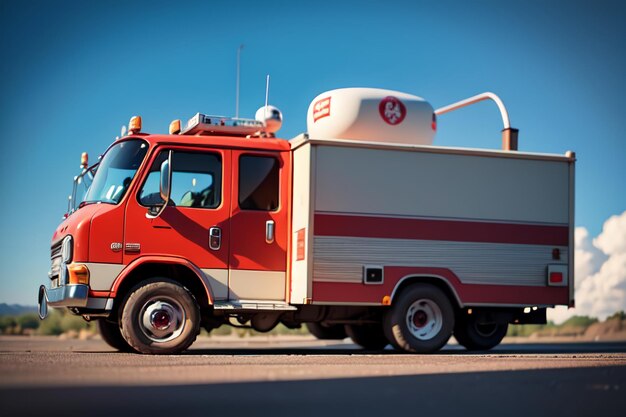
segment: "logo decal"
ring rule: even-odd
[[[123,247],[122,243],[117,242],[113,242],[112,244],[111,242],[110,248],[112,251],[117,252],[121,251]]]
[[[391,125],[397,125],[401,123],[404,119],[406,115],[406,108],[404,104],[397,98],[392,96],[387,96],[380,101],[379,108],[379,112],[383,120],[387,123]]]
[[[331,97],[327,97],[321,99],[314,103],[312,111],[313,113],[313,118],[314,122],[324,117],[330,116],[330,111]]]

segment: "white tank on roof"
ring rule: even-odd
[[[310,104],[307,115],[307,128],[310,139],[341,139],[414,144],[431,145],[436,131],[436,120],[433,108],[428,102],[417,96],[390,90],[370,88],[345,88],[328,91],[319,95]]]

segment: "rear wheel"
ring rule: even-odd
[[[428,284],[416,284],[407,288],[399,295],[398,300],[387,313],[385,319],[383,327],[386,337],[397,349],[415,353],[431,353],[438,350],[446,344],[452,334],[454,326],[454,312],[451,304],[445,293],[435,286]]]
[[[345,330],[348,337],[356,344],[368,350],[383,350],[389,343],[383,331],[382,324],[378,323],[379,324],[355,325],[346,325]]]
[[[122,335],[119,327],[118,323],[108,321],[104,318],[97,319],[97,327],[100,334],[102,338],[107,344],[113,348],[123,352],[132,352],[133,350],[125,340]]]
[[[346,339],[347,335],[343,325],[334,325],[326,326],[319,323],[312,322],[306,324],[308,331],[318,339],[323,340],[341,340]]]
[[[466,315],[457,319],[454,330],[454,336],[458,343],[469,350],[488,350],[498,345],[506,335],[508,328],[508,323],[497,323],[493,321],[486,320],[485,318],[478,315]]]
[[[194,342],[199,331],[200,315],[199,308],[192,294],[185,288],[174,281],[164,278],[156,278],[141,283],[130,292],[123,304],[121,319],[121,331],[124,338],[133,349],[140,353],[157,354],[174,354],[182,352]]]

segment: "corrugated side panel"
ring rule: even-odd
[[[552,256],[552,248],[544,245],[509,244],[391,239],[340,237],[314,237],[314,260],[313,275],[315,281],[344,282],[362,282],[362,265],[439,267],[449,269],[456,274],[463,283],[542,286],[546,284],[546,268],[548,264],[566,263],[566,261],[553,261]],[[561,253],[561,259],[568,260],[568,246],[558,247]]]

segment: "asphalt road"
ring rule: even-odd
[[[307,338],[200,339],[185,355],[149,356],[115,353],[99,340],[61,340],[54,338],[0,337],[0,415],[5,416],[113,416],[157,414],[163,416],[261,415],[266,416],[387,416],[391,414],[493,416],[623,416],[626,409],[626,342],[503,344],[491,352],[468,353],[451,344],[438,355],[407,355],[388,350],[381,352],[363,351],[346,342],[325,343]]]

